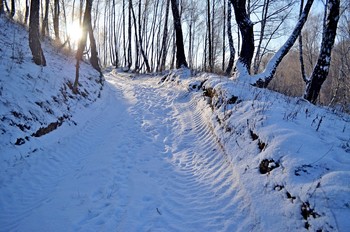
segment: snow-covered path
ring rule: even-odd
[[[259,231],[259,218],[251,207],[249,196],[244,190],[233,166],[211,132],[211,128],[206,124],[205,115],[197,104],[201,96],[179,89],[170,90],[158,84],[159,79],[146,78],[135,80],[126,77],[109,74],[104,94],[99,101],[74,119],[78,125],[74,127],[66,125],[42,139],[42,147],[31,156],[6,171],[8,175],[1,178],[0,197],[0,231],[240,231]]]

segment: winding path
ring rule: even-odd
[[[165,85],[158,84],[159,79],[146,77],[133,80],[126,76],[106,74],[107,82],[104,95],[96,104],[76,118],[77,126],[63,128],[49,135],[52,142],[47,142],[32,155],[8,170],[8,176],[1,179],[0,196],[0,231],[245,231],[258,230],[259,219],[251,208],[249,196],[244,190],[232,165],[221,149],[206,122],[203,111],[197,104],[201,99],[201,95],[179,88],[168,89]]]

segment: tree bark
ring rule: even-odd
[[[29,31],[29,46],[31,50],[33,56],[33,60],[35,64],[39,65],[46,66],[46,60],[42,50],[41,45],[39,38],[40,38],[39,29],[39,0],[31,0],[30,14]]]
[[[232,13],[231,6],[232,5],[228,4],[227,9],[227,32],[229,44],[230,54],[229,62],[226,71],[226,75],[231,75],[231,72],[233,67],[235,55],[235,50],[232,35],[231,25],[231,21]]]
[[[187,68],[188,66],[186,60],[184,48],[183,39],[182,29],[181,24],[181,20],[178,7],[177,2],[176,0],[171,0],[172,10],[174,21],[174,25],[176,36],[176,67],[178,68],[185,67]]]
[[[250,69],[253,56],[254,52],[254,43],[253,24],[250,19],[246,9],[246,0],[231,0],[231,4],[232,4],[234,9],[236,20],[240,30],[242,38],[242,43],[241,50],[239,56],[238,62],[237,63],[241,64],[243,69],[239,70],[238,70],[241,74],[245,73],[246,74],[250,74]]]
[[[326,22],[324,26],[322,38],[321,48],[317,63],[313,71],[311,76],[310,81],[307,85],[306,90],[304,97],[307,100],[313,103],[316,103],[321,88],[328,75],[330,66],[331,58],[331,52],[335,41],[337,26],[339,18],[339,12],[340,0],[329,0],[328,4],[329,12]]]

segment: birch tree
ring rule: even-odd
[[[312,103],[316,103],[321,88],[328,75],[330,66],[331,58],[331,52],[335,41],[337,26],[339,18],[339,12],[340,0],[328,0],[327,6],[329,11],[326,22],[324,25],[322,36],[322,40],[320,53],[315,67],[310,78],[310,80],[307,84],[306,91],[304,95],[304,98]]]

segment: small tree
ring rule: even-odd
[[[29,46],[31,50],[33,56],[33,60],[35,64],[39,65],[46,66],[46,60],[42,50],[41,45],[39,38],[40,38],[39,29],[39,0],[31,0],[30,14],[29,29]]]

